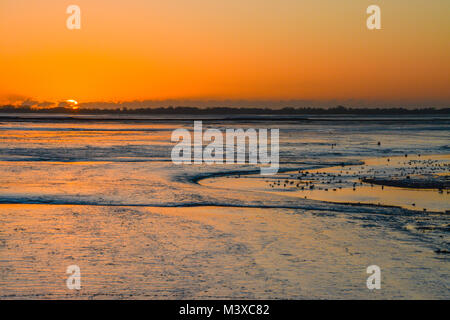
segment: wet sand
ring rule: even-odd
[[[449,270],[445,259],[426,246],[417,244],[414,235],[394,228],[380,228],[376,221],[388,218],[382,214],[368,214],[363,210],[352,215],[323,211],[292,209],[223,208],[217,207],[172,208],[89,206],[17,205],[0,205],[0,222],[3,226],[0,232],[0,299],[227,299],[231,298],[256,299],[339,299],[448,298]],[[382,267],[382,290],[369,291],[366,287],[366,267],[374,263]],[[82,290],[69,290],[66,286],[66,267],[75,264],[80,266]]]

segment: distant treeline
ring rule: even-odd
[[[75,110],[67,107],[59,107],[38,109],[27,106],[21,106],[5,105],[0,107],[0,113],[21,113],[66,114],[133,114],[140,115],[169,114],[212,115],[218,114],[225,115],[247,114],[256,115],[314,115],[331,114],[382,115],[387,114],[391,115],[398,114],[408,114],[412,115],[429,114],[450,114],[450,108],[420,108],[416,109],[396,108],[350,108],[342,106],[338,106],[333,108],[300,108],[286,107],[281,109],[259,108],[244,108],[222,107],[201,108],[185,106],[154,108],[143,108],[131,109],[127,108],[113,109],[80,108]]]

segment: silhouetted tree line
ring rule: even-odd
[[[142,115],[165,114],[187,114],[194,115],[198,114],[202,115],[227,114],[233,115],[237,114],[268,115],[320,115],[325,114],[356,115],[380,115],[387,114],[391,115],[400,114],[450,114],[450,108],[419,108],[415,109],[397,108],[350,108],[342,106],[338,106],[333,108],[302,108],[286,107],[281,109],[259,108],[244,108],[222,107],[200,108],[187,106],[183,106],[154,108],[139,108],[133,109],[127,108],[107,109],[85,108],[80,107],[79,109],[75,110],[65,107],[60,107],[36,109],[29,106],[21,106],[5,105],[0,107],[0,113],[32,113],[55,114],[59,113],[66,114],[137,114]]]

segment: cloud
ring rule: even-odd
[[[37,106],[39,103],[39,101],[31,100],[28,99],[24,101],[21,104],[22,107],[30,107]]]
[[[57,106],[58,107],[68,107],[71,105],[66,101],[60,101]]]
[[[14,94],[2,94],[4,95],[0,95],[0,103],[5,104],[11,104],[15,105],[20,104],[24,101],[25,101],[30,98],[22,95]]]
[[[44,108],[49,107],[54,105],[56,103],[52,102],[44,101],[45,102],[40,102],[36,105],[39,107]]]

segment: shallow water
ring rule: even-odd
[[[448,214],[406,210],[399,208],[341,204],[295,196],[288,190],[269,194],[249,187],[222,189],[203,185],[227,173],[231,178],[221,178],[242,186],[247,173],[258,171],[259,167],[247,165],[174,165],[170,160],[172,129],[192,127],[193,121],[173,120],[130,121],[26,120],[4,120],[0,124],[0,297],[7,298],[370,298],[449,298],[449,218]],[[449,155],[450,119],[429,118],[361,120],[336,118],[317,121],[215,120],[204,121],[204,128],[280,128],[280,175],[288,175],[288,171],[317,170],[343,164],[359,164],[363,159],[409,155]],[[374,292],[366,288],[366,267],[372,264],[380,265],[383,275],[382,290]],[[80,265],[82,276],[82,290],[74,292],[67,289],[65,283],[67,265]],[[434,192],[432,196],[444,196],[448,200],[448,195]]]
[[[404,156],[370,159],[365,160],[363,165],[336,166],[319,169],[296,172],[286,172],[269,178],[254,174],[243,176],[236,180],[229,176],[213,178],[201,181],[202,185],[219,188],[257,191],[323,201],[345,203],[371,204],[375,205],[396,206],[412,210],[431,211],[442,213],[450,212],[450,189],[445,189],[394,187],[374,184],[359,180],[363,177],[372,176],[384,177],[389,179],[401,176],[410,178],[414,174],[421,177],[427,177],[432,181],[435,176],[447,175],[450,170],[450,155],[426,155],[424,156],[409,156],[406,161]]]

